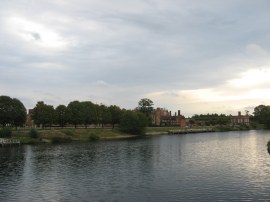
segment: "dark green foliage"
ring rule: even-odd
[[[19,100],[15,98],[13,99],[8,96],[0,96],[0,124],[3,126],[9,125],[14,126],[21,126],[25,123],[26,119],[26,110],[24,106]]]
[[[127,133],[138,135],[143,135],[148,124],[148,120],[145,114],[128,110],[129,111],[125,111],[122,116],[120,122],[120,130]]]
[[[196,115],[192,116],[192,119],[191,119],[195,124],[200,125],[204,125],[208,126],[213,125],[226,125],[230,123],[230,116],[226,116],[225,114],[219,114],[221,115],[215,114],[199,114],[201,115]]]
[[[29,135],[30,137],[35,139],[39,137],[38,131],[36,129],[32,128],[29,132]]]
[[[10,138],[12,134],[12,129],[7,127],[4,127],[0,129],[0,138]]]
[[[95,104],[93,104],[93,103],[89,101],[84,101],[86,102],[81,102],[82,108],[83,106],[82,118],[82,122],[85,126],[86,129],[87,127],[87,125],[95,123],[97,119],[96,112]]]
[[[41,102],[38,102],[33,110],[32,115],[33,121],[34,119],[35,124],[40,125],[42,125],[42,127],[51,126],[53,122],[54,116],[54,110],[53,106],[45,104],[43,101],[39,101]]]
[[[138,103],[138,108],[137,106],[138,111],[142,113],[147,117],[148,121],[148,123],[146,124],[150,125],[152,121],[152,119],[151,115],[153,111],[153,105],[154,105],[153,101],[147,98],[143,98],[145,99],[141,99]]]
[[[102,104],[98,107],[99,120],[103,128],[105,124],[111,123],[111,115],[110,111],[107,106],[106,106]]]
[[[93,133],[92,132],[89,136],[89,141],[96,141],[100,139],[100,138],[97,134]]]
[[[191,124],[195,124],[195,122],[196,124],[195,119],[189,119],[189,123]]]
[[[110,111],[111,117],[111,123],[113,126],[114,129],[115,124],[119,124],[120,123],[120,119],[121,117],[122,111],[118,106],[112,105],[107,109]]]
[[[26,113],[27,115],[26,109],[22,103],[22,102],[15,98],[13,100],[14,109],[13,120],[15,122],[13,122],[16,127],[19,126],[23,126],[25,124],[26,118]]]
[[[270,106],[260,105],[254,108],[254,118],[253,116],[254,121],[258,122],[260,124],[264,124],[264,125],[266,129],[270,129]]]
[[[75,128],[77,128],[77,125],[82,124],[83,124],[84,117],[83,119],[84,113],[84,108],[82,103],[78,101],[73,101],[68,104],[68,108],[70,112],[70,120],[73,125],[74,123]]]
[[[153,101],[147,98],[143,98],[145,99],[141,99],[138,103],[138,110],[143,113],[147,115],[148,114],[152,112],[153,110]]]
[[[55,112],[55,123],[59,125],[59,126],[63,128],[68,122],[70,120],[71,114],[68,108],[64,105],[58,105],[60,106],[56,107]]]
[[[267,148],[270,155],[270,141],[268,141],[267,146]]]

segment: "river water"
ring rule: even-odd
[[[91,142],[87,143],[74,143],[58,145],[51,145],[25,146],[6,148],[0,148],[0,201],[92,201],[114,201],[142,202],[147,201],[157,202],[196,201],[270,201],[270,157],[265,146],[270,139],[270,131],[248,131],[240,132],[209,133],[180,135],[165,135],[140,139]]]

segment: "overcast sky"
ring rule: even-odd
[[[152,100],[156,107],[164,107],[173,112],[180,109],[182,114],[186,116],[203,113],[218,113],[235,114],[239,111],[248,110],[252,112],[254,107],[260,104],[270,105],[270,0],[228,0],[224,1],[212,0],[167,0],[1,0],[0,15],[0,95],[6,95],[20,99],[28,109],[34,107],[37,101],[43,101],[51,105],[67,104],[72,100],[87,101],[109,105],[117,105],[123,108],[132,109],[136,107],[139,100],[146,97]]]

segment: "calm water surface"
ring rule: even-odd
[[[90,143],[75,143],[60,145],[25,146],[9,148],[0,148],[0,201],[105,201],[124,201],[139,202],[147,201],[160,202],[173,201],[270,201],[270,157],[266,148],[267,141],[270,140],[270,131],[250,131],[246,132],[212,133],[181,135],[167,135],[142,139],[109,141]]]

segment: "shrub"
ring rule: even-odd
[[[5,138],[10,138],[12,133],[12,129],[10,128],[5,127],[1,129],[0,130],[0,137]]]
[[[267,146],[268,151],[270,154],[270,141],[268,141]]]
[[[97,134],[93,133],[92,132],[89,136],[89,141],[96,141],[100,139],[100,138]]]
[[[36,138],[35,139],[39,137],[38,131],[37,130],[32,128],[29,132],[29,136],[32,138]]]
[[[148,120],[146,116],[143,113],[131,111],[126,111],[122,116],[120,122],[120,126],[119,126],[121,131],[124,132],[137,135],[143,135],[148,124]]]

